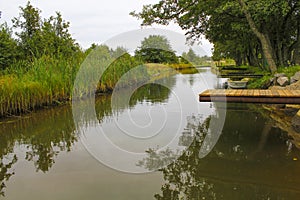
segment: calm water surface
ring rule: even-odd
[[[175,75],[155,84],[148,84],[135,91],[126,103],[119,97],[117,105],[112,105],[110,95],[96,98],[96,120],[86,115],[82,114],[80,124],[74,124],[71,106],[67,106],[36,112],[22,118],[11,118],[0,122],[0,199],[11,200],[26,199],[30,200],[97,199],[160,199],[300,199],[300,151],[294,147],[286,132],[278,128],[269,120],[267,112],[255,105],[198,103],[197,94],[207,88],[216,87],[218,82],[207,67],[196,74],[183,73]],[[225,112],[226,116],[220,137],[207,156],[199,159],[199,152],[205,137],[210,137],[215,131],[212,124],[217,116]],[[105,143],[105,138],[118,147],[139,156],[128,157],[121,155]],[[168,145],[168,150],[157,153],[153,150]],[[139,174],[125,173],[151,171],[159,167],[159,171]],[[105,136],[102,139],[97,131],[100,127]],[[178,159],[170,163],[170,156]],[[169,162],[169,166],[162,165]],[[129,94],[124,90],[124,95]]]

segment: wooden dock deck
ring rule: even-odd
[[[260,78],[264,76],[260,74],[259,74],[220,74],[216,76],[219,78]]]
[[[214,90],[207,90],[203,92],[199,95],[199,102],[222,102],[245,103],[251,103],[272,104],[300,104],[300,90],[264,90],[242,89],[235,89],[237,90],[231,89],[226,90],[224,89],[218,89]]]

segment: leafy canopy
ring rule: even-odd
[[[204,35],[209,41],[215,44],[215,58],[229,56],[237,61],[237,63],[246,64],[254,64],[262,67],[267,60],[268,66],[272,71],[276,70],[276,66],[284,65],[295,60],[295,53],[300,47],[299,41],[300,35],[300,5],[299,0],[214,0],[207,1],[205,0],[180,0],[176,1],[170,0],[162,0],[157,3],[152,5],[145,5],[141,12],[131,12],[130,14],[142,20],[142,25],[147,26],[155,23],[165,25],[175,21],[185,32],[189,40],[194,41]]]
[[[165,36],[157,35],[150,35],[150,36],[146,38],[141,42],[141,46],[135,51],[135,56],[145,62],[152,63],[178,63],[178,59],[168,40]]]

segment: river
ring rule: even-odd
[[[58,200],[69,199],[73,200],[90,199],[129,199],[237,199],[299,199],[300,191],[300,152],[293,144],[287,132],[278,128],[268,117],[269,113],[257,105],[245,104],[199,103],[197,94],[207,88],[217,87],[219,81],[209,68],[199,68],[199,73],[179,73],[132,91],[123,91],[110,95],[102,95],[95,99],[95,117],[84,114],[86,103],[82,103],[82,115],[74,121],[72,106],[68,105],[42,110],[20,117],[4,119],[0,123],[0,199],[11,200]]]

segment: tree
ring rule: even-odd
[[[193,50],[191,47],[187,53],[185,52],[182,53],[182,57],[195,65],[200,64],[200,57],[196,55],[196,54]]]
[[[39,41],[41,38],[41,25],[42,21],[40,16],[40,12],[41,12],[39,9],[35,8],[28,2],[26,6],[24,8],[20,6],[21,12],[19,15],[19,17],[15,17],[12,21],[13,23],[13,27],[22,31],[20,32],[16,32],[16,34],[19,38],[19,43],[23,50],[24,56],[27,57],[27,56],[31,58],[38,53],[38,49],[36,41]]]
[[[158,35],[150,35],[150,36],[146,38],[141,42],[141,46],[135,51],[135,56],[141,59],[142,61],[150,63],[178,63],[178,59],[175,53],[172,49],[170,44],[166,37]]]
[[[253,32],[257,37],[260,40],[263,52],[268,63],[271,71],[274,72],[277,70],[276,64],[275,62],[273,48],[272,48],[270,39],[267,33],[264,33],[259,30],[253,19],[251,12],[249,12],[249,9],[244,0],[238,0],[239,3],[242,10],[246,17],[248,23],[250,27]]]
[[[218,43],[218,46],[229,51],[230,54],[241,60],[246,57],[249,59],[255,56],[257,61],[259,54],[267,61],[269,69],[274,73],[279,65],[286,65],[292,58],[293,53],[298,45],[300,32],[299,25],[299,18],[300,6],[298,0],[263,0],[259,1],[253,0],[218,0],[204,1],[182,0],[178,1],[166,0],[153,5],[145,5],[140,13],[131,12],[131,15],[143,20],[142,25],[149,25],[156,23],[166,25],[171,21],[177,23],[186,33],[189,40],[195,40],[203,35],[213,43]]]
[[[4,69],[6,68],[13,63],[15,59],[17,59],[19,55],[18,53],[18,49],[17,42],[13,39],[11,35],[11,31],[7,26],[6,24],[2,24],[1,26],[0,24],[0,69]]]
[[[117,58],[127,53],[128,53],[127,49],[123,47],[118,47],[114,50],[111,50],[111,53],[113,58]]]
[[[42,20],[40,15],[41,11],[37,8],[33,7],[29,1],[24,8],[20,6],[21,12],[18,17],[17,17],[12,20],[13,24],[13,27],[17,29],[16,35],[19,37],[19,45],[23,50],[24,58],[38,58],[46,54],[55,57],[71,57],[80,50],[79,46],[71,36],[68,29],[69,29],[70,23],[63,20],[62,15],[58,12],[56,12],[56,17],[52,16],[48,19]]]
[[[79,51],[79,47],[78,45],[72,37],[68,30],[70,25],[70,23],[65,21],[62,19],[62,15],[58,12],[56,12],[56,17],[51,16],[48,20],[45,20],[42,25],[41,39],[40,43],[42,44],[40,51],[43,54],[49,54],[47,55],[57,56],[72,57],[75,53]]]

